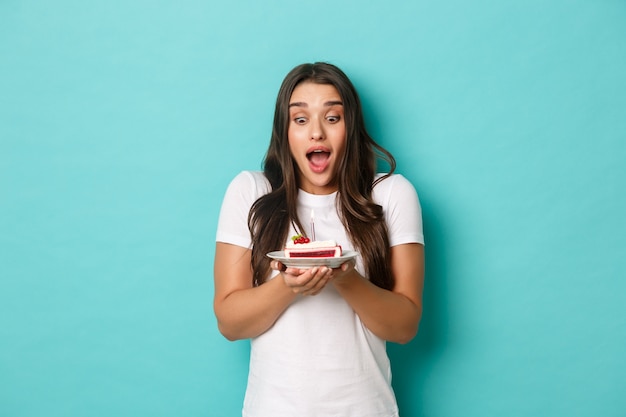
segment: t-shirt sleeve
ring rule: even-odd
[[[260,196],[265,184],[260,184],[254,173],[247,171],[243,171],[232,180],[226,190],[220,211],[216,236],[216,241],[235,245],[247,248],[251,248],[251,239],[248,227],[248,216],[251,207],[256,200]]]
[[[382,203],[388,228],[390,243],[391,246],[410,243],[417,243],[424,244],[424,239],[421,207],[418,195],[413,185],[402,175],[396,174],[376,186],[375,189],[389,181],[388,185],[383,193],[383,197],[384,201]]]

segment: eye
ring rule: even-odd
[[[306,123],[306,118],[304,117],[296,117],[293,119],[294,123],[299,124],[301,125]]]
[[[338,116],[329,116],[326,118],[329,123],[335,123],[339,122],[341,118],[337,115]]]

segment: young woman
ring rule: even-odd
[[[351,82],[338,67],[324,63],[298,65],[284,79],[278,95],[271,138],[262,172],[244,171],[233,179],[223,201],[218,226],[215,259],[215,292],[214,307],[220,331],[228,340],[251,339],[250,369],[243,410],[243,417],[297,417],[319,416],[392,417],[399,415],[391,383],[390,363],[386,351],[386,341],[406,343],[415,336],[421,316],[424,261],[421,210],[415,189],[403,176],[394,174],[395,162],[392,155],[375,143],[365,129],[360,100]],[[313,209],[316,240],[334,239],[346,250],[355,250],[360,254],[355,261],[347,261],[338,268],[316,267],[308,269],[289,268],[265,256],[269,252],[282,249],[292,235],[310,235],[310,217]],[[375,173],[377,157],[385,158],[392,170],[384,175]]]

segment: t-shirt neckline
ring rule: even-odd
[[[312,194],[305,191],[299,188],[298,193],[298,202],[306,206],[315,207],[324,207],[334,203],[337,195],[336,191],[330,194]]]

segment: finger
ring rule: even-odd
[[[316,286],[309,291],[303,294],[305,295],[314,296],[318,294],[325,288],[329,281],[329,279],[327,278],[323,278]]]
[[[276,260],[272,262],[271,268],[278,271],[286,271],[287,267],[282,263],[281,262]]]
[[[315,285],[318,268],[314,267],[315,268],[302,270],[300,274],[295,278],[293,287],[296,287],[297,292],[301,294],[308,291]]]
[[[318,269],[312,277],[310,281],[304,287],[303,295],[315,295],[319,293],[326,285],[329,279],[331,274],[331,270],[327,267],[323,267]]]
[[[355,266],[355,265],[354,261],[350,260],[351,261],[344,262],[340,267],[340,269],[344,272],[346,272],[354,268]]]
[[[284,269],[282,269],[282,272],[284,272],[287,274],[297,277],[302,275],[307,270],[302,270],[298,268],[288,267],[290,268],[284,267]]]

